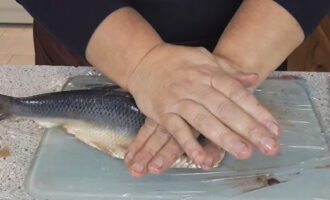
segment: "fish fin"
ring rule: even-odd
[[[102,89],[105,93],[107,95],[115,95],[128,98],[133,98],[133,96],[125,90],[116,85],[115,85],[108,87],[110,86],[105,87]]]
[[[62,126],[66,132],[67,132],[73,135],[79,140],[84,143],[99,150],[112,156],[119,159],[123,159],[127,150],[124,147],[120,146],[120,144],[115,141],[110,139],[113,142],[105,143],[104,142],[103,138],[98,138],[93,135],[89,134],[92,132],[99,132],[100,134],[99,128],[92,125],[86,125],[89,123],[79,123],[80,126],[77,124],[73,126],[72,124],[65,124]],[[107,134],[111,135],[111,132]]]
[[[118,146],[110,147],[111,146],[106,146],[102,144],[97,142],[93,142],[93,147],[94,147],[99,150],[112,156],[119,159],[124,159],[125,154],[126,150],[125,149]]]
[[[194,163],[192,159],[191,159],[185,154],[184,154],[178,158],[172,165],[171,168],[201,168],[201,166]],[[219,165],[222,161],[223,160],[225,155],[225,151],[223,151],[219,158],[220,159],[216,162],[215,162],[213,166],[214,168],[219,166]]]
[[[103,90],[107,91],[118,90],[123,90],[119,87],[121,86],[115,85],[104,85],[102,86],[101,86],[89,87],[94,90]]]
[[[8,96],[2,95],[0,95],[0,120],[3,120],[9,118],[11,115],[10,108],[11,110],[11,103],[14,98]]]
[[[184,154],[178,158],[171,166],[171,168],[201,168],[200,166],[194,163],[192,159],[191,159],[185,154]]]

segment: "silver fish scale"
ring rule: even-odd
[[[129,143],[136,135],[145,120],[145,116],[140,111],[137,107],[132,97],[126,93],[121,91],[101,89],[95,89],[93,90],[87,90],[65,91],[55,93],[51,93],[23,98],[2,97],[7,99],[8,108],[10,113],[18,116],[34,118],[40,122],[53,122],[57,125],[61,125],[67,132],[73,134],[81,141],[91,146],[120,159],[124,158],[125,149]],[[185,155],[176,160],[172,167],[179,168],[201,168]],[[224,153],[219,161],[216,165],[222,160]]]
[[[40,95],[24,98],[17,98],[13,101],[12,112],[17,115],[41,118],[54,118],[77,119],[98,124],[116,130],[124,130],[131,134],[135,134],[144,122],[145,117],[137,107],[132,97],[125,93],[120,91],[111,91],[98,89],[96,90],[85,90],[69,91]]]

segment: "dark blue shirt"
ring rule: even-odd
[[[181,42],[197,40],[201,40],[209,38],[219,38],[224,29],[242,2],[242,0],[97,0],[93,1],[87,0],[17,0],[45,29],[68,48],[80,56],[85,57],[85,50],[91,36],[102,20],[112,12],[122,7],[129,6],[134,8],[150,23],[166,42]],[[278,3],[294,16],[300,24],[306,35],[308,35],[328,12],[330,7],[330,0],[274,0]]]

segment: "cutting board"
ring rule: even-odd
[[[159,176],[153,176],[149,175],[140,179],[132,178],[127,172],[127,168],[122,161],[111,157],[80,142],[59,128],[49,129],[45,134],[38,149],[28,174],[25,185],[29,193],[38,199],[58,200],[63,199],[91,199],[95,200],[108,199],[204,199],[234,198],[236,199],[261,198],[284,198],[290,197],[297,198],[319,197],[323,195],[330,197],[330,191],[323,189],[326,185],[330,186],[330,170],[325,170],[329,161],[329,149],[327,137],[320,126],[311,104],[307,85],[305,81],[300,79],[289,80],[281,79],[271,79],[264,82],[262,86],[255,91],[256,97],[271,111],[281,124],[283,130],[280,139],[281,149],[278,155],[271,157],[264,156],[256,151],[250,159],[242,161],[227,155],[221,166],[210,171],[204,171],[197,169],[171,169]],[[95,87],[106,84],[111,84],[104,77],[82,76],[70,80],[63,89],[77,89]],[[301,182],[310,180],[317,179],[312,185],[301,192],[296,192],[302,188]]]

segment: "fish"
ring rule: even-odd
[[[0,94],[0,120],[7,119],[13,117],[20,117],[32,119],[45,128],[62,127],[67,133],[71,134],[80,141],[105,153],[119,159],[124,159],[128,147],[135,138],[138,131],[145,121],[146,117],[137,106],[132,95],[116,87],[109,87],[55,92],[17,98]],[[172,164],[171,168],[201,168],[196,164],[185,153]],[[215,166],[216,168],[224,156],[223,154]]]

